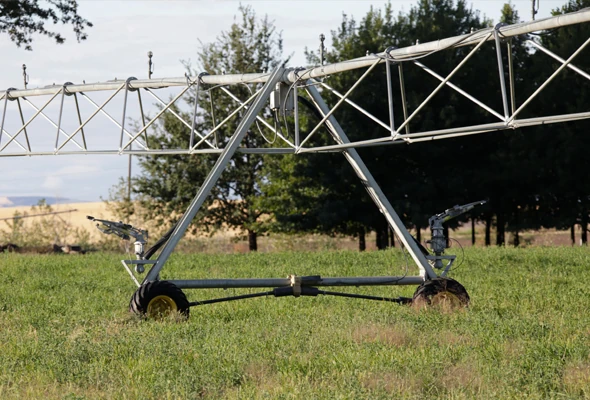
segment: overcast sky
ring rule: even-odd
[[[2,56],[1,88],[23,88],[22,64],[26,64],[30,77],[29,88],[67,82],[96,82],[130,77],[147,78],[147,50],[154,53],[155,77],[177,77],[185,74],[181,60],[195,59],[201,44],[214,41],[221,31],[229,29],[240,3],[236,1],[95,1],[80,1],[80,14],[94,23],[94,27],[88,30],[88,40],[78,44],[68,29],[66,44],[56,46],[51,40],[40,37],[35,39],[32,53],[16,47],[5,34],[0,36],[0,49]],[[95,201],[108,196],[109,188],[118,181],[119,177],[127,175],[128,156],[65,156],[52,156],[0,158],[0,197],[34,195],[55,196],[87,201]],[[386,1],[241,1],[252,6],[258,16],[268,15],[278,29],[282,31],[286,55],[294,54],[289,66],[304,65],[304,47],[317,48],[319,34],[324,33],[328,39],[325,44],[330,47],[330,31],[339,27],[343,12],[360,20],[371,7],[383,8]],[[472,3],[474,8],[497,22],[504,1],[480,0]],[[542,0],[537,18],[549,17],[551,9],[561,6],[566,1]],[[513,1],[522,20],[530,20],[531,0]],[[394,12],[407,11],[414,2],[392,1]],[[118,127],[105,123],[105,127],[117,133]],[[133,173],[138,173],[140,169],[134,164]]]

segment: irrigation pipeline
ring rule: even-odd
[[[376,60],[406,61],[419,56],[447,49],[477,44],[489,35],[488,41],[494,39],[492,34],[496,29],[500,35],[507,38],[543,30],[553,29],[586,22],[590,22],[590,9],[585,9],[577,12],[560,15],[540,20],[510,25],[486,28],[472,33],[456,36],[406,47],[332,64],[306,69],[287,69],[282,78],[284,82],[293,83],[355,69],[363,68],[374,64]],[[119,80],[105,82],[84,84],[51,85],[46,87],[33,89],[10,89],[6,91],[0,91],[0,99],[7,95],[10,100],[22,97],[53,95],[62,91],[66,94],[85,92],[112,90],[120,90],[126,86],[131,90],[146,88],[154,89],[175,86],[185,86],[200,83],[204,84],[225,85],[247,83],[265,83],[269,78],[271,73],[244,73],[246,74],[208,75],[201,75],[194,77],[182,77],[125,81]]]
[[[69,213],[79,211],[76,209],[71,209],[73,210],[60,211],[44,213],[39,214],[27,215],[16,215],[12,217],[2,218],[0,218],[0,221],[27,218],[44,216],[51,215],[66,213]]]

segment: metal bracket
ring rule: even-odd
[[[7,89],[6,88],[5,98],[10,101],[15,101],[16,99],[17,98],[13,98],[10,94],[11,90],[12,91],[18,90],[16,88],[12,87]]]
[[[298,276],[294,275],[289,275],[288,277],[290,281],[290,286],[292,287],[293,291],[293,296],[298,298],[301,294],[302,290],[301,288],[302,278]]]

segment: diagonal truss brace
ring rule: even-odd
[[[322,119],[312,130],[307,136],[300,144],[300,149],[319,129],[328,119],[345,100],[354,90],[368,75],[380,62],[380,60],[378,60],[370,66],[357,81],[351,87],[343,97],[337,102],[335,106],[326,113]]]
[[[448,86],[471,101],[476,104],[480,107],[496,117],[501,121],[505,121],[505,117],[504,117],[487,105],[454,84],[447,80],[446,85]],[[422,63],[414,60],[414,64],[421,68],[426,72],[433,76],[440,81],[443,82],[444,78]]]
[[[391,227],[396,233],[404,245],[409,251],[413,259],[419,268],[422,277],[426,277],[430,279],[436,278],[436,274],[418,247],[416,242],[407,230],[385,195],[360,157],[356,149],[350,148],[344,151],[344,155],[346,159],[351,165],[358,177],[364,184],[368,193],[385,217]],[[329,108],[317,90],[314,86],[310,86],[306,89],[317,109],[324,115],[331,134],[338,143],[345,144],[350,143],[349,139],[334,117],[328,114]]]
[[[538,95],[558,74],[570,64],[573,60],[590,42],[590,38],[588,38],[568,59],[564,61],[560,67],[541,85],[537,89],[534,93],[530,95],[528,99],[514,112],[512,114],[509,121],[510,122],[514,121],[517,115]]]
[[[513,77],[510,75],[510,111],[508,107],[508,97],[505,85],[503,73],[500,74],[500,85],[505,87],[502,91],[502,101],[506,117],[504,117],[451,83],[450,79],[453,73],[465,62],[469,55],[444,79],[434,72],[428,70],[422,63],[415,63],[442,82],[421,104],[397,129],[397,135],[352,142],[332,145],[304,148],[298,149],[299,153],[334,151],[338,151],[350,148],[383,145],[423,142],[503,130],[507,129],[551,123],[555,123],[590,118],[590,112],[536,117],[524,119],[516,119],[517,115],[552,81],[564,68],[570,68],[590,80],[590,75],[571,64],[575,57],[590,44],[590,37],[566,60],[554,54],[537,43],[529,41],[532,45],[563,64],[551,74],[518,108],[515,107]],[[401,130],[407,127],[410,121],[435,93],[444,85],[449,86],[498,118],[500,122],[454,128],[402,134]],[[499,72],[504,70],[501,61],[501,52],[497,51]],[[509,59],[509,68],[511,75],[513,72],[510,56]],[[366,114],[360,107],[354,107]],[[405,100],[403,100],[404,112],[405,116]],[[343,98],[339,93],[335,93],[338,97]],[[386,125],[379,120],[381,126]],[[484,42],[482,41],[477,45],[479,46]],[[374,120],[374,116],[369,117]]]
[[[156,280],[160,271],[184,233],[192,221],[224,170],[227,166],[242,140],[253,123],[257,115],[264,107],[272,91],[279,81],[284,69],[281,66],[274,71],[269,79],[262,88],[252,106],[247,112],[215,164],[203,183],[200,188],[197,194],[182,217],[172,235],[163,249],[154,265],[146,276],[144,282]]]
[[[194,124],[190,124],[179,115],[172,109],[168,108],[167,112],[169,112],[179,120],[182,124],[191,129],[191,144],[194,139],[195,133],[199,138],[204,139],[204,136],[195,130]],[[149,94],[160,104],[165,107],[168,105],[150,89],[148,88],[143,89]],[[203,141],[212,149],[217,148],[214,144],[207,140]],[[195,99],[195,105],[198,105],[197,99]],[[193,115],[193,122],[197,118]],[[189,145],[192,147],[192,144]]]
[[[223,120],[203,137],[198,143],[193,146],[190,150],[191,153],[195,151],[204,141],[214,135],[218,130],[224,126],[224,124],[237,114],[241,109],[246,108],[247,104],[253,101],[259,95],[260,91],[258,91],[255,93],[232,112]]]
[[[295,148],[295,144],[288,140],[281,132],[271,125],[259,115],[256,116],[257,121],[261,122],[265,126],[280,138],[292,148]],[[231,99],[238,103],[241,107],[243,105],[246,110],[250,107],[244,105],[243,102],[226,88],[224,87],[220,87],[224,92],[229,95]]]
[[[532,40],[527,40],[527,42],[559,62],[564,65],[567,61],[549,50],[545,48],[538,43]],[[567,64],[567,68],[571,69],[587,79],[590,80],[590,75],[574,65],[571,62]]]
[[[2,120],[0,127],[0,139],[3,132],[9,137],[9,141],[0,148],[1,153],[10,143],[14,141],[22,148],[26,151],[26,150],[16,139],[20,133],[24,131],[29,124],[34,121],[34,120],[57,96],[61,91],[56,91],[44,105],[25,123],[21,127],[14,135],[10,135],[4,128],[5,117],[7,109],[7,102],[9,99],[10,95],[9,91],[7,91],[4,98],[5,102],[3,115]]]
[[[440,78],[441,82],[404,121],[396,130],[393,130],[393,119],[390,115],[390,128],[351,101],[347,99],[352,92],[368,74],[376,64],[371,65],[344,96],[329,87],[326,87],[335,93],[340,99],[337,103],[320,122],[310,133],[302,143],[302,146],[312,135],[342,103],[346,101],[361,112],[391,132],[391,136],[381,138],[362,141],[342,143],[335,145],[317,147],[305,148],[300,147],[297,152],[301,153],[334,150],[346,149],[364,145],[373,145],[390,142],[394,142],[400,139],[410,142],[410,134],[404,135],[400,133],[410,122],[429,102],[445,85],[457,86],[450,84],[450,79],[466,64],[482,45],[486,43],[492,35],[491,33],[481,39],[478,43],[445,78],[440,77],[432,71],[433,74]],[[393,108],[392,99],[389,95],[389,106],[390,110]],[[482,103],[463,92],[471,100],[477,103]],[[406,115],[405,98],[404,100],[404,115]],[[484,109],[489,111],[489,107],[484,105]],[[389,80],[387,84],[392,84]],[[497,113],[490,109],[493,113]],[[500,116],[501,120],[505,120]]]
[[[447,76],[431,93],[397,129],[396,135],[393,136],[392,139],[393,140],[400,136],[400,132],[418,113],[449,81],[455,73],[459,71],[461,68],[477,51],[489,38],[488,36],[482,39],[468,54]]]

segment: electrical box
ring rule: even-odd
[[[287,115],[292,115],[294,108],[294,92],[295,88],[288,85],[284,83],[278,83],[270,97],[270,106],[273,111],[279,111],[279,115],[283,116]]]

